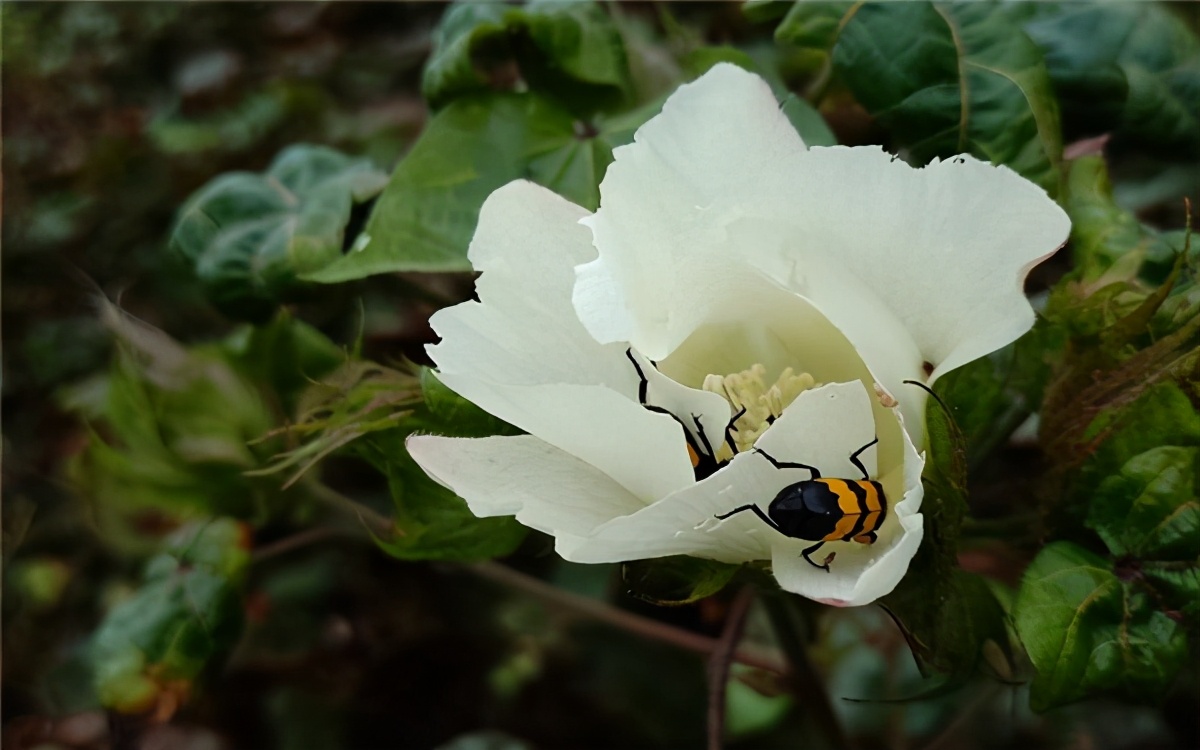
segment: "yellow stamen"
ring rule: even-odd
[[[766,371],[762,364],[755,364],[749,369],[723,376],[711,374],[706,377],[702,385],[702,389],[718,394],[727,400],[735,414],[745,408],[745,413],[735,421],[730,433],[738,452],[749,450],[770,425],[800,393],[818,385],[809,373],[795,373],[792,368],[786,368],[771,386],[766,386],[764,379]],[[734,453],[727,443],[722,443],[715,456],[719,462],[731,459]]]

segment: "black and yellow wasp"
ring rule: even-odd
[[[758,448],[753,449],[778,469],[804,469],[810,471],[810,478],[784,487],[770,503],[766,513],[756,504],[747,504],[715,517],[721,521],[741,512],[752,512],[768,525],[787,537],[818,542],[802,551],[804,559],[816,567],[828,571],[832,554],[820,565],[810,557],[828,541],[851,541],[872,545],[877,539],[877,532],[887,516],[887,501],[882,485],[871,478],[858,457],[879,440],[875,438],[850,455],[850,462],[863,474],[860,480],[822,477],[817,468],[801,463],[779,461]],[[697,415],[691,414],[694,431],[679,417],[666,409],[647,403],[649,381],[630,348],[625,353],[639,376],[639,403],[648,410],[669,415],[681,425],[697,481],[709,477],[729,461],[719,461]],[[724,438],[735,455],[738,451],[731,433],[736,431],[735,423],[747,411],[744,407],[727,423]]]
[[[851,455],[850,460],[862,474],[862,479],[824,478],[815,467],[795,462],[781,462],[758,448],[753,449],[778,469],[807,469],[811,478],[784,487],[770,503],[765,513],[758,505],[747,504],[715,517],[722,520],[745,511],[751,511],[764,522],[787,537],[818,542],[802,551],[803,558],[811,564],[828,572],[832,554],[820,565],[810,557],[828,541],[853,541],[863,544],[873,544],[877,539],[877,532],[887,515],[887,501],[882,485],[871,478],[858,457],[879,440],[875,438]]]

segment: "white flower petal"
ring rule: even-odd
[[[490,413],[600,468],[630,491],[649,501],[695,481],[680,426],[668,417],[648,411],[637,403],[639,377],[622,344],[601,345],[591,338],[576,317],[570,298],[575,265],[594,256],[590,232],[577,222],[587,212],[538,185],[517,181],[494,192],[485,202],[470,250],[471,261],[482,274],[476,285],[480,301],[464,303],[435,313],[430,322],[443,341],[428,348],[445,385]],[[656,392],[678,413],[705,415],[705,424],[726,423],[729,405],[717,395],[669,383],[650,367],[646,377],[657,382]]]
[[[603,386],[557,384],[530,386],[501,385],[455,373],[441,373],[440,377],[446,385],[494,415],[589,464],[613,479],[645,504],[694,482],[694,474],[680,425],[671,416],[651,412],[626,396]]]
[[[745,452],[716,474],[630,515],[613,519],[585,537],[560,538],[556,549],[567,559],[579,562],[611,562],[685,553],[733,563],[772,557],[780,546],[796,556],[812,543],[786,538],[748,511],[721,521],[714,517],[753,502],[765,510],[782,488],[811,477],[802,469],[777,469],[764,456]],[[806,463],[817,468],[823,476],[857,479],[862,476],[848,458],[874,437],[877,431],[870,398],[860,382],[829,385],[803,392],[757,444],[778,461]],[[916,465],[879,478],[890,496],[905,498],[889,510],[889,517],[879,531],[880,541],[869,548],[850,542],[829,544],[838,550],[837,578],[855,579],[868,568],[863,555],[872,554],[895,562],[914,547],[907,526],[920,523],[904,521],[919,509],[921,463],[902,429],[892,432],[907,444],[904,452]],[[869,474],[874,475],[876,449],[870,448],[859,457]],[[829,575],[806,562],[802,563],[818,574]],[[823,589],[852,596],[852,590]],[[904,487],[905,481],[915,482],[915,487]]]
[[[1033,325],[1033,313],[1023,293],[1023,281],[1029,270],[1064,244],[1071,228],[1068,216],[1037,186],[1008,169],[963,156],[916,169],[878,149],[834,147],[809,150],[802,158],[787,200],[791,210],[783,214],[793,236],[801,239],[796,257],[776,256],[773,275],[808,274],[811,286],[795,289],[813,300],[869,358],[871,330],[879,324],[870,308],[855,318],[855,308],[839,309],[837,296],[817,300],[815,292],[823,287],[858,301],[863,295],[826,270],[849,271],[910,333],[925,360],[937,366],[933,378],[1015,340]],[[773,259],[761,255],[764,269]]]
[[[412,436],[405,442],[410,455],[430,476],[462,497],[475,515],[482,517],[514,514],[523,524],[550,534],[586,534],[613,517],[631,513],[642,507],[642,502],[597,469],[531,436],[493,437],[473,439],[430,436]]]
[[[636,387],[636,376],[623,358],[624,346],[599,344],[589,336],[574,314],[571,297],[575,265],[596,257],[590,233],[578,223],[588,212],[544,188],[519,180],[494,191],[483,205],[468,256],[481,275],[476,286],[480,301],[464,303],[435,313],[429,321],[443,341],[428,350],[442,373],[461,373],[498,383],[518,385],[549,383],[606,384],[624,391]]]
[[[937,367],[935,376],[1010,342],[1030,327],[1033,317],[1020,285],[1029,269],[1064,243],[1070,225],[1065,215],[1039,188],[1007,170],[964,157],[916,170],[875,148],[804,148],[761,81],[719,65],[701,79],[676,91],[660,115],[641,128],[634,143],[618,150],[601,186],[601,209],[584,223],[591,226],[600,257],[579,267],[574,301],[581,320],[599,341],[629,341],[650,357],[664,359],[702,326],[741,318],[741,308],[761,286],[756,269],[777,285],[803,296],[849,339],[881,384],[902,403],[910,427],[917,428],[923,398],[900,384],[905,379],[925,380],[924,360]],[[619,303],[624,315],[610,312]]]
[[[923,537],[923,518],[920,513],[898,519],[902,532],[894,545],[881,549],[879,544],[854,548],[848,543],[831,544],[817,553],[818,559],[826,549],[839,548],[828,572],[812,566],[800,555],[805,544],[796,540],[781,539],[776,542],[772,557],[772,570],[781,588],[833,606],[861,606],[872,602],[893,590],[905,573]]]
[[[614,150],[614,159],[601,184],[601,210],[583,222],[591,228],[602,258],[581,267],[574,298],[581,319],[597,341],[628,341],[652,359],[662,359],[710,314],[723,314],[693,300],[711,300],[720,307],[725,283],[740,284],[739,274],[753,273],[742,259],[694,251],[696,243],[717,248],[725,238],[709,234],[739,214],[726,197],[747,195],[752,204],[781,184],[778,163],[804,150],[804,145],[763,80],[732,65],[717,65],[698,80],[680,87],[666,102],[661,113],[637,130],[634,143]]]

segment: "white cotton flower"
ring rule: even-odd
[[[719,65],[695,82],[681,87],[629,145],[619,148],[601,186],[601,207],[594,215],[529,182],[514,182],[494,192],[483,207],[468,256],[479,272],[478,299],[436,313],[430,323],[443,340],[429,349],[445,385],[529,435],[470,439],[418,436],[407,441],[412,456],[431,476],[460,495],[479,516],[506,515],[554,536],[561,556],[579,562],[610,562],[685,554],[731,562],[768,560],[783,589],[832,604],[861,606],[894,589],[922,539],[923,391],[902,381],[925,382],[1009,343],[1029,329],[1035,317],[1021,290],[1026,273],[1065,242],[1070,221],[1042,190],[1009,170],[965,156],[915,169],[876,148],[806,148],[762,80],[731,65]],[[763,512],[783,489],[814,478],[810,470],[773,465],[804,464],[827,478],[863,479],[851,456],[877,438],[858,460],[884,491],[887,512],[848,518],[817,552],[802,554],[820,540],[791,538],[749,510],[718,520],[738,507],[757,505]],[[876,542],[861,535],[877,523]]]

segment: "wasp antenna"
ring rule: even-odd
[[[903,380],[903,384],[913,385],[918,387],[925,391],[937,401],[944,411],[950,414],[950,409],[940,396],[933,391],[930,387],[923,383],[913,380]]]

